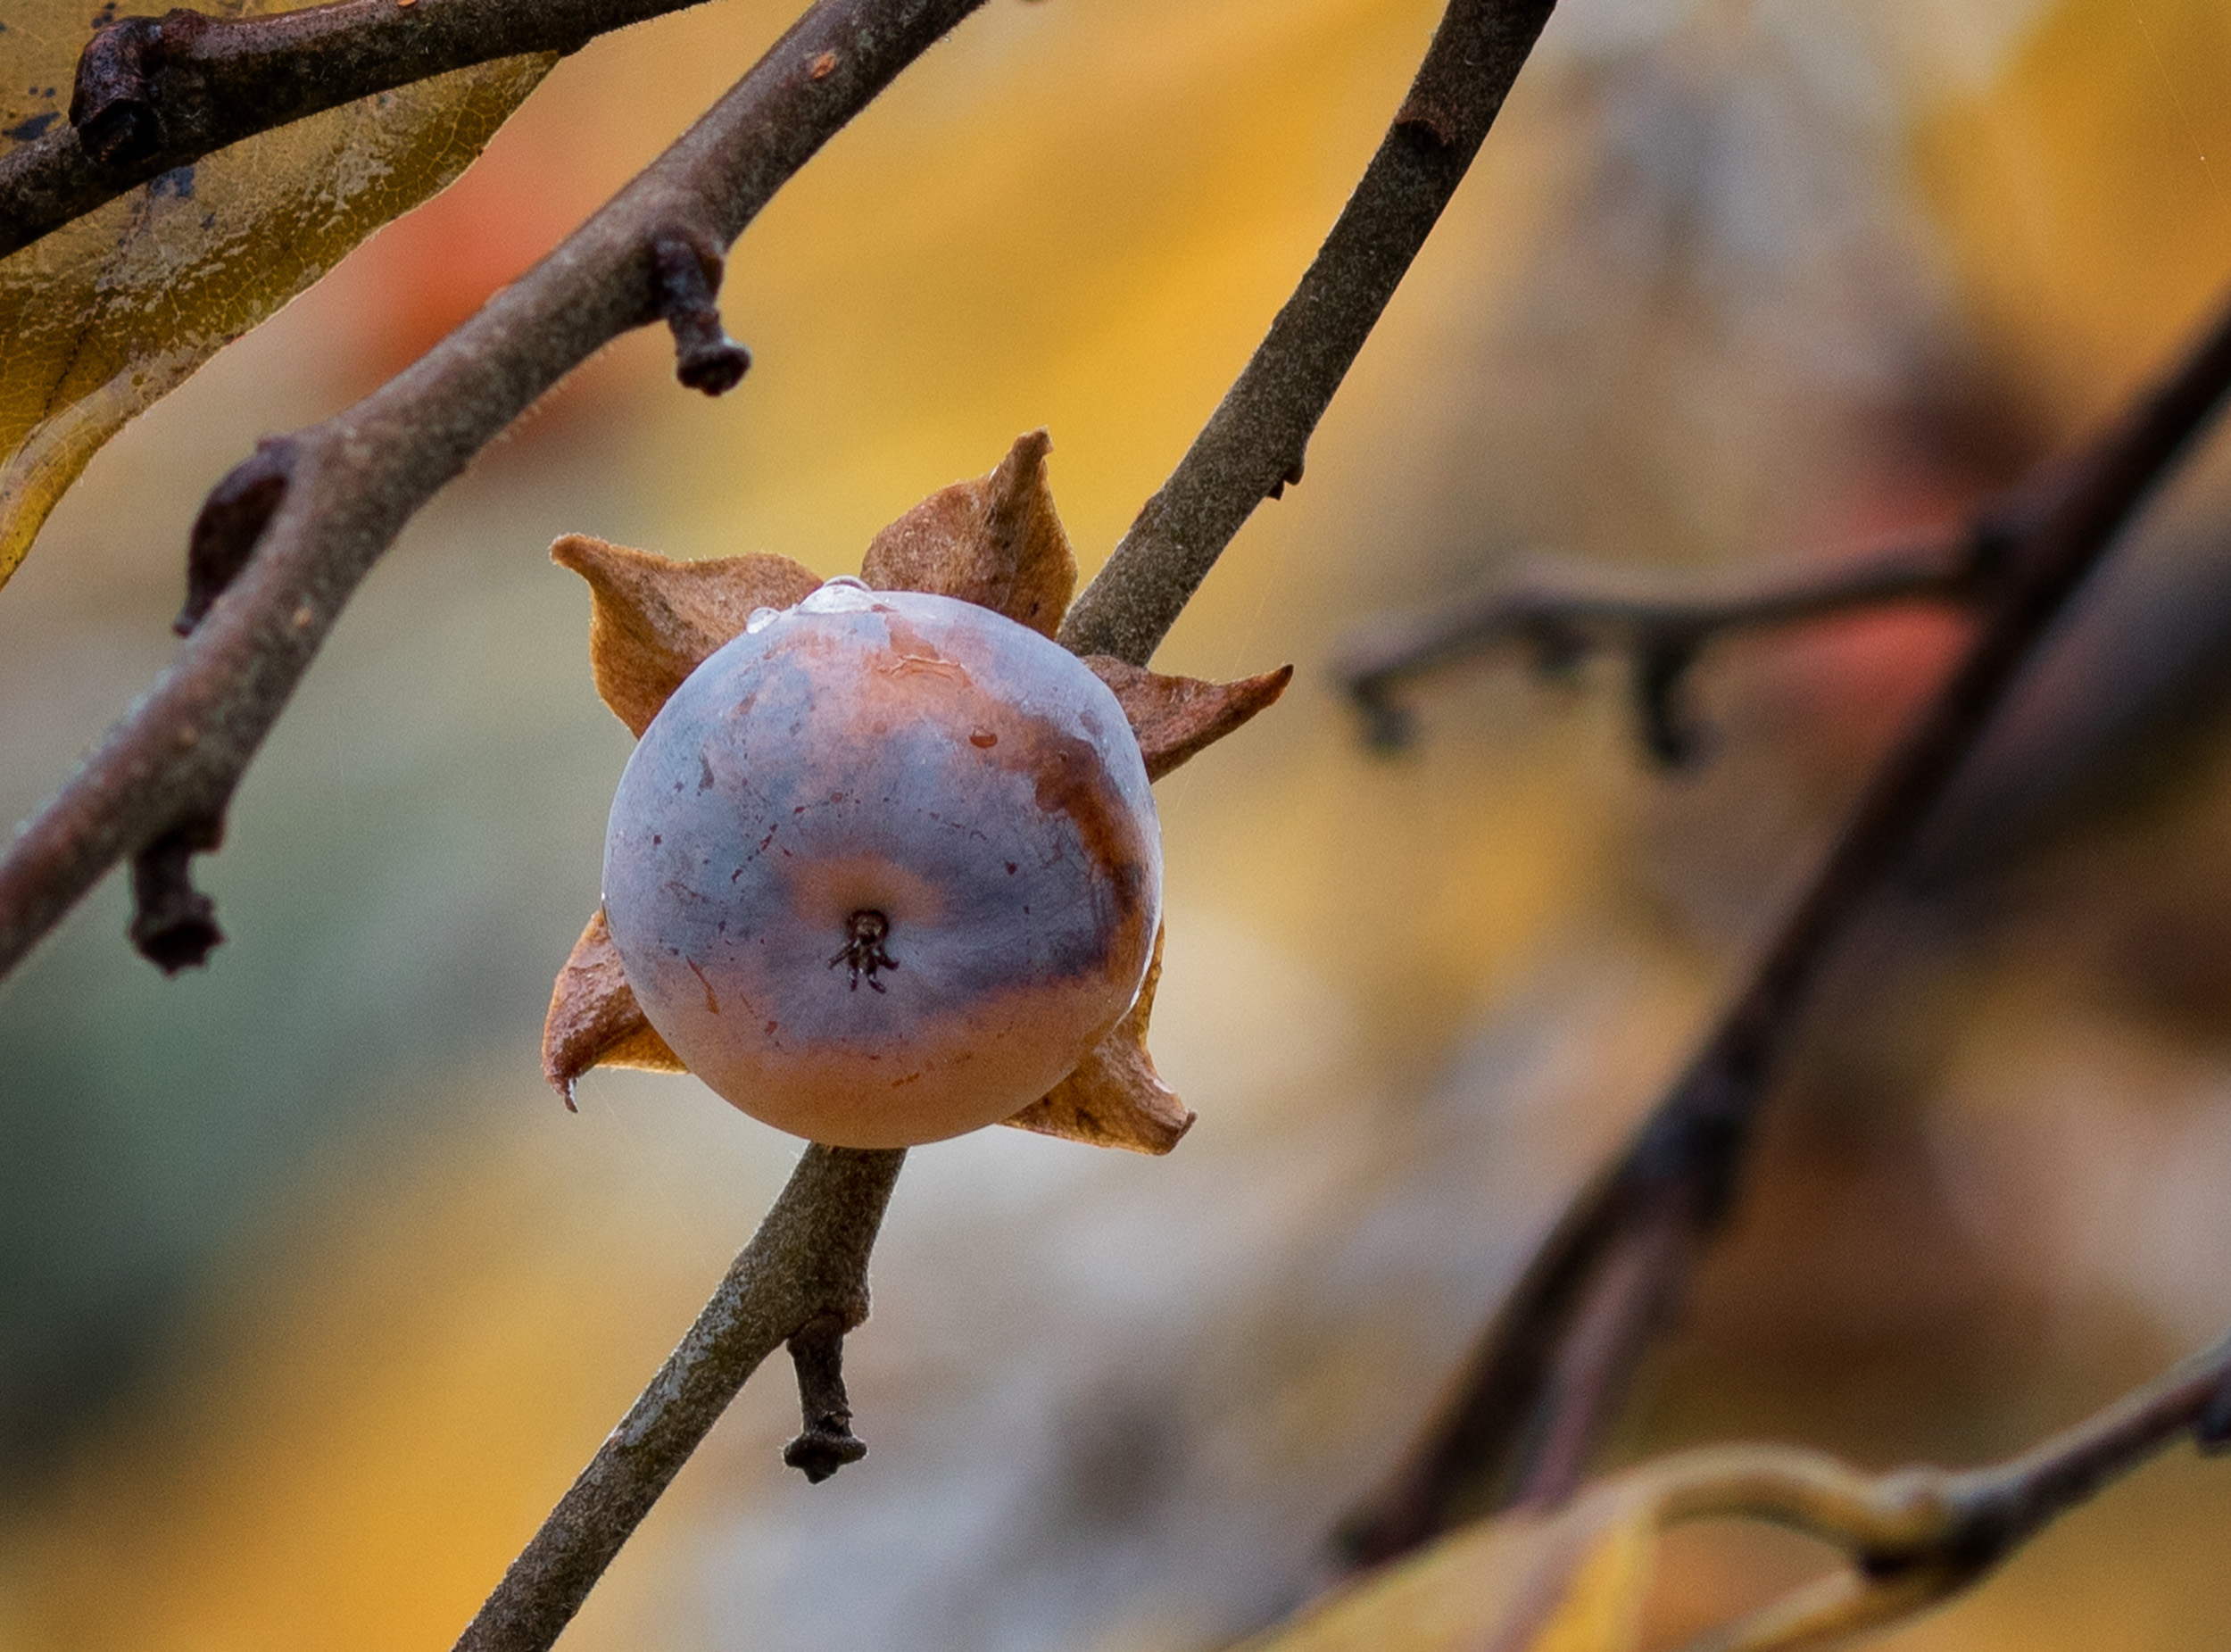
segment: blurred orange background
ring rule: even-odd
[[[1312,444],[1306,482],[1256,512],[1156,663],[1218,677],[1298,663],[1286,702],[1163,786],[1171,926],[1155,1053],[1201,1122],[1166,1162],[994,1131],[914,1154],[877,1254],[875,1313],[848,1359],[867,1462],[814,1489],[779,1465],[796,1399],[779,1368],[756,1380],[568,1631],[568,1648],[1175,1648],[1215,1645],[1299,1598],[1333,1516],[1386,1466],[1545,1221],[1674,1069],[1960,630],[1913,613],[1713,650],[1696,674],[1710,760],[1670,776],[1639,758],[1615,672],[1547,687],[1502,660],[1422,690],[1418,750],[1372,758],[1327,678],[1335,644],[1370,615],[1456,595],[1534,551],[1682,569],[1841,552],[1956,512],[2118,406],[2231,289],[2231,16],[2214,0],[1567,1],[1474,170]],[[166,983],[129,953],[113,879],[0,991],[0,1647],[186,1651],[445,1645],[681,1332],[783,1179],[796,1148],[683,1079],[593,1075],[568,1117],[535,1070],[548,983],[594,901],[604,810],[629,742],[589,685],[584,593],[543,553],[568,530],[693,556],[768,549],[845,572],[879,525],[1046,424],[1065,520],[1089,569],[1176,461],[1306,264],[1397,102],[1438,12],[1429,0],[997,0],[830,145],[738,244],[722,306],[757,365],[717,403],[676,387],[665,336],[636,334],[588,365],[433,504],[367,584],[249,779],[203,879],[230,937],[206,971]],[[2231,495],[2220,440],[2193,462],[2062,633],[1916,860],[1843,951],[1772,1117],[1746,1204],[1620,1438],[1621,1456],[1737,1435],[1817,1443],[1869,1463],[1984,1461],[2078,1415],[2231,1322]],[[598,41],[559,67],[458,186],[384,232],[101,454],[0,602],[0,809],[26,814],[168,656],[187,527],[203,493],[263,434],[322,418],[408,362],[644,164],[780,32],[784,5],[725,0]],[[2231,1472],[2181,1453],[2112,1490],[1958,1606],[1883,1641],[1903,1648],[2180,1648],[2231,1641]],[[1665,1641],[1812,1564],[1793,1543],[1707,1531],[1671,1551],[1653,1615]]]

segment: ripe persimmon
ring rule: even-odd
[[[605,914],[629,984],[652,1027],[708,1085],[744,1111],[786,1131],[834,1145],[886,1148],[942,1139],[1012,1117],[1066,1076],[1130,1009],[1146,975],[1160,919],[1162,859],[1147,768],[1121,704],[1093,671],[1044,635],[972,602],[837,580],[788,610],[763,610],[684,681],[651,723],[624,772],[610,815],[603,870]]]

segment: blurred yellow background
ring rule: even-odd
[[[2116,406],[2231,288],[2231,16],[2214,0],[1567,0],[1474,170],[1312,444],[1306,482],[1256,512],[1156,663],[1213,677],[1299,665],[1286,702],[1163,786],[1171,934],[1154,1049],[1201,1122],[1170,1160],[1146,1162],[1000,1130],[916,1151],[899,1188],[849,1367],[868,1460],[816,1489],[779,1466],[796,1407],[786,1372],[763,1373],[590,1600],[568,1648],[1190,1648],[1249,1629],[1301,1598],[1331,1518],[1386,1465],[1556,1202],[1651,1100],[1958,633],[1942,616],[1893,616],[1710,653],[1696,675],[1711,760],[1668,776],[1638,758],[1615,674],[1546,687],[1505,660],[1424,691],[1415,752],[1368,757],[1326,676],[1335,643],[1367,617],[1472,590],[1530,551],[1693,569],[1844,550],[1957,511]],[[629,337],[577,375],[428,509],[368,583],[253,774],[204,876],[230,938],[207,971],[166,983],[129,952],[112,882],[0,991],[0,1648],[202,1651],[445,1645],[682,1330],[781,1182],[795,1148],[684,1079],[593,1075],[568,1117],[535,1073],[548,982],[594,901],[604,811],[628,742],[589,686],[584,593],[543,553],[569,530],[693,556],[769,549],[845,572],[877,526],[1046,424],[1065,520],[1089,569],[1171,467],[1291,286],[1380,135],[1438,15],[1423,0],[996,0],[828,147],[738,244],[722,306],[757,365],[718,403],[676,388],[663,335]],[[2230,496],[2217,442],[2085,604],[1905,878],[1845,950],[1769,1130],[1749,1201],[1621,1439],[1623,1455],[1740,1434],[1815,1442],[1870,1463],[1983,1460],[2076,1416],[2231,1320],[2231,642]],[[25,814],[167,657],[187,527],[203,493],[261,436],[323,417],[403,365],[646,162],[789,21],[784,4],[725,0],[599,41],[560,66],[457,187],[382,234],[99,456],[0,602],[0,810]],[[2231,1640],[2231,1474],[2182,1455],[2113,1490],[1962,1604],[1883,1643],[1911,1648],[2187,1648]],[[1753,1598],[1811,1557],[1746,1533],[1679,1539],[1653,1610],[1661,1640]]]

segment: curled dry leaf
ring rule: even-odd
[[[822,584],[813,572],[781,556],[755,555],[690,562],[569,535],[552,546],[552,560],[583,576],[592,586],[591,654],[596,685],[605,701],[639,737],[684,679],[714,652],[742,632],[754,610],[793,606]],[[1052,637],[1075,586],[1076,565],[1045,477],[1050,443],[1043,430],[1024,434],[990,475],[942,488],[875,536],[863,562],[863,578],[874,589],[916,591],[971,602]],[[1130,1011],[1069,1076],[1009,1123],[1035,1132],[1150,1153],[1168,1152],[1195,1117],[1159,1080],[1144,1044],[1162,953],[1158,929],[1151,965]],[[544,1074],[563,1095],[593,1066],[623,1065],[680,1070],[682,1065],[643,1016],[601,915],[592,920],[556,983],[544,1035]],[[1085,662],[1116,695],[1151,776],[1157,778],[1274,702],[1291,677],[1291,668],[1227,685],[1157,675],[1107,658]]]
[[[600,1065],[679,1073],[687,1069],[644,1017],[626,981],[601,908],[585,926],[555,983],[543,1036],[543,1056],[545,1078],[572,1104],[573,1087],[581,1075]]]
[[[1088,1057],[1047,1096],[1006,1122],[1013,1126],[1085,1142],[1160,1156],[1172,1150],[1197,1117],[1160,1079],[1146,1047],[1146,1034],[1161,969],[1164,932],[1158,929],[1147,975],[1131,1011]]]
[[[1052,443],[1041,428],[1018,437],[1002,462],[986,477],[953,484],[925,500],[875,535],[863,559],[861,577],[872,589],[927,592],[977,603],[1050,637],[1054,635],[1074,592],[1078,569],[1057,515],[1044,468]]]
[[[1160,779],[1201,751],[1237,729],[1281,698],[1294,673],[1290,664],[1273,672],[1225,684],[1154,673],[1108,655],[1088,656],[1084,662],[1115,693],[1140,743],[1150,778]]]
[[[692,561],[679,560],[571,534],[554,542],[551,560],[581,575],[591,586],[593,602],[590,642],[592,668],[599,694],[638,738],[680,684],[711,653],[740,634],[757,608],[789,608],[823,583],[816,573],[784,557],[759,554]]]
[[[0,585],[14,572],[53,507],[98,449],[123,425],[186,379],[215,352],[284,306],[379,225],[429,197],[457,177],[556,60],[544,55],[500,61],[381,94],[267,132],[155,179],[0,261]],[[97,20],[113,17],[116,8],[99,0],[10,0],[0,37],[0,144],[29,142],[65,118],[77,57]],[[292,9],[266,0],[250,0],[236,12],[249,14]]]

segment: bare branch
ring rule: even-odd
[[[552,1513],[456,1643],[459,1652],[537,1652],[555,1641],[615,1556],[759,1364],[783,1344],[803,1337],[825,1352],[867,1317],[868,1256],[904,1157],[903,1150],[857,1150],[809,1146],[788,1184],[693,1327]],[[826,1395],[805,1392],[809,1414]]]
[[[661,318],[674,328],[684,379],[708,388],[741,363],[712,310],[719,252],[833,131],[982,0],[821,0],[718,105],[564,245],[402,376],[343,414],[265,448],[211,494],[195,532],[186,644],[175,664],[20,833],[0,866],[0,974],[4,974],[113,863],[220,812],[348,596],[414,511],[540,394],[616,334]],[[1550,0],[1455,0],[1389,136],[1306,278],[1232,394],[1092,589],[1107,620],[1082,619],[1063,639],[1079,652],[1115,652],[1141,663],[1259,496],[1299,476],[1302,444],[1466,166],[1550,9]],[[503,1651],[548,1646],[753,1366],[785,1340],[797,1359],[806,1429],[786,1457],[815,1478],[859,1454],[841,1381],[841,1336],[864,1312],[867,1257],[901,1156],[815,1148],[698,1324],[522,1554],[459,1644]],[[1155,522],[1182,524],[1182,545]],[[1193,527],[1218,520],[1213,542]]]
[[[1661,1522],[1731,1516],[1761,1519],[1807,1532],[1845,1551],[1851,1568],[1795,1591],[1748,1617],[1691,1643],[1688,1652],[1788,1652],[1910,1617],[1970,1588],[2052,1522],[2188,1434],[2206,1450],[2224,1443],[2210,1430],[2231,1397],[2231,1339],[2127,1396],[2099,1414],[2005,1464],[1961,1473],[1920,1466],[1868,1477],[1829,1459],[1776,1448],[1708,1448],[1636,1471],[1657,1492]]]
[[[1205,431],[1063,624],[1058,639],[1080,655],[1106,654],[1141,666],[1257,499],[1300,478],[1301,447],[1477,148],[1548,13],[1552,0],[1453,0],[1396,124],[1298,290]],[[785,1461],[817,1481],[866,1452],[853,1435],[841,1375],[841,1331],[817,1322],[792,1334],[806,1428],[785,1451]],[[1190,538],[1190,552],[1153,525],[1165,519],[1199,520],[1205,516],[1222,524],[1211,537]],[[469,1631],[461,1648],[545,1646],[547,1640],[476,1640]],[[543,1532],[561,1526],[567,1511],[562,1504]],[[576,1606],[593,1574],[569,1598]]]
[[[187,822],[217,817],[354,587],[413,513],[540,394],[614,336],[657,319],[655,245],[676,235],[725,247],[824,141],[983,0],[819,0],[749,73],[665,154],[551,254],[399,377],[346,411],[284,439],[284,467],[261,453],[215,490],[196,528],[196,594],[188,605],[206,611],[172,666],[18,834],[0,865],[0,975],[4,975],[109,868]]]
[[[2231,385],[2231,308],[2224,311],[2180,365],[2082,451],[2036,470],[1980,517],[1970,535],[1994,570],[1974,637],[1945,681],[1872,777],[1837,842],[1739,993],[1681,1075],[1623,1150],[1567,1207],[1475,1345],[1448,1397],[1386,1486],[1343,1524],[1338,1544],[1351,1565],[1375,1564],[1414,1548],[1485,1500],[1559,1499],[1571,1490],[1587,1455],[1568,1450],[1552,1465],[1540,1456],[1544,1439],[1597,1440],[1621,1405],[1635,1351],[1679,1298],[1697,1241],[1719,1226],[1735,1193],[1754,1120],[1822,962],[1887,872],[1898,862],[2055,617],[2123,527],[2168,475]],[[1628,1239],[1652,1232],[1671,1254],[1653,1292],[1632,1291]],[[1574,1381],[1565,1355],[1580,1327],[1621,1367],[1609,1382]],[[1639,1329],[1630,1338],[1605,1333],[1592,1306],[1610,1291]],[[1584,1412],[1550,1419],[1560,1401]]]
[[[2004,1465],[1949,1476],[1945,1497],[1953,1512],[1949,1531],[1927,1543],[1879,1545],[1865,1557],[1869,1572],[1880,1576],[1930,1561],[1988,1566],[2047,1524],[2188,1433],[2203,1450],[2220,1450],[2227,1442],[2227,1424],[2231,1424],[2231,1337]]]
[[[1299,479],[1306,444],[1334,394],[1471,163],[1554,6],[1554,0],[1452,0],[1393,124],[1310,267],[1254,355],[1170,477],[1148,502],[1065,620],[1058,639],[1080,654],[1104,654],[1144,666],[1202,580],[1260,501]]]
[[[1563,673],[1595,653],[1622,653],[1633,660],[1638,712],[1647,747],[1670,765],[1685,761],[1696,744],[1679,695],[1688,668],[1706,643],[1726,634],[1797,626],[1878,608],[1919,602],[1967,604],[1988,593],[1990,542],[1972,527],[1885,549],[1831,568],[1777,569],[1717,588],[1648,586],[1608,579],[1601,569],[1555,565],[1527,569],[1516,581],[1422,616],[1382,623],[1348,646],[1334,672],[1365,718],[1372,743],[1385,749],[1407,744],[1413,726],[1395,691],[1417,680],[1512,643],[1529,649],[1544,673]]]
[[[599,34],[698,4],[698,0],[342,0],[338,3],[253,18],[218,17],[175,9],[158,18],[126,17],[99,29],[79,56],[68,122],[0,156],[0,256],[4,256],[138,185],[253,135],[373,94],[464,67],[518,54],[574,51]]]

